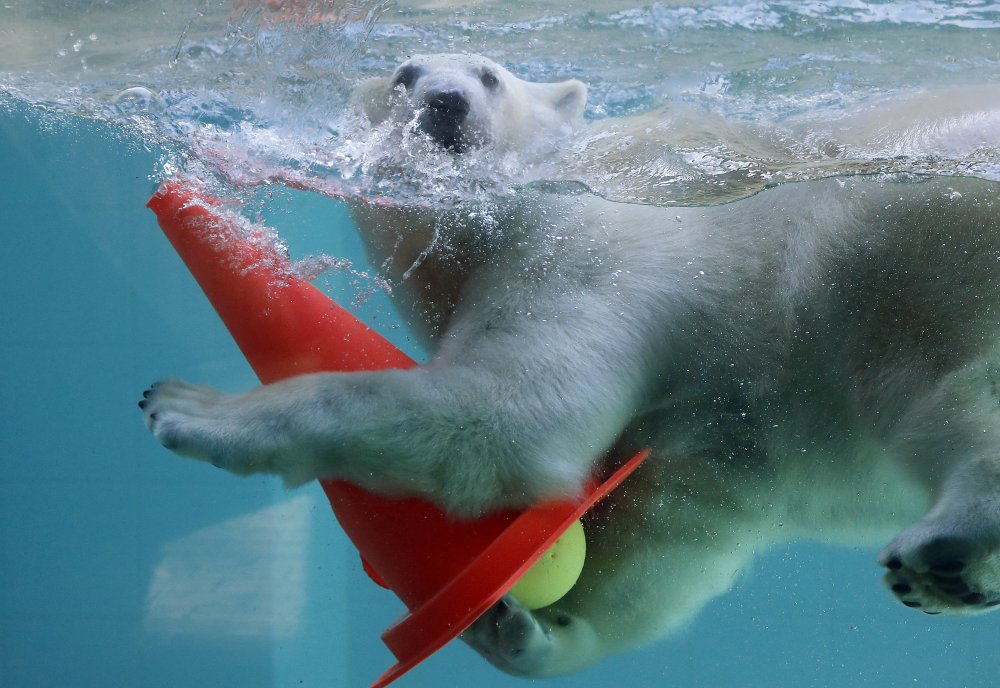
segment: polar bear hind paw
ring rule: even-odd
[[[508,595],[504,597],[462,634],[461,638],[495,666],[510,674],[529,677],[545,674],[541,668],[546,664],[551,648],[551,636],[542,626],[534,614]]]
[[[972,539],[950,535],[939,535],[905,548],[891,545],[883,552],[879,563],[887,569],[884,578],[885,585],[905,606],[918,609],[928,614],[975,614],[993,610],[1000,605],[1000,552],[989,549]]]

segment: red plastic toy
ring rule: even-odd
[[[510,511],[475,520],[454,520],[433,504],[418,499],[389,499],[342,481],[321,481],[337,519],[362,556],[365,569],[376,582],[393,590],[410,610],[381,635],[398,661],[373,684],[372,688],[388,685],[456,637],[503,596],[573,522],[614,489],[646,458],[641,451],[602,483],[592,482],[577,501],[548,501],[521,512]],[[148,202],[164,232],[209,299],[263,384],[306,372],[371,370],[415,366],[411,359],[308,282],[291,276],[288,260],[268,237],[253,235],[220,212],[221,202],[185,180],[165,182]]]

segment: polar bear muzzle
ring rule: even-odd
[[[465,123],[471,108],[468,98],[460,90],[436,91],[425,94],[423,107],[418,119],[419,129],[444,149],[457,153],[465,152],[471,145],[482,143],[471,140],[464,128]]]

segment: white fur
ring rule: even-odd
[[[393,254],[389,277],[399,282],[433,232],[448,249],[433,253],[408,274],[400,302],[412,325],[438,344],[433,362],[416,370],[303,376],[234,396],[174,381],[157,385],[145,404],[147,424],[165,446],[240,474],[270,471],[294,485],[318,477],[344,478],[384,492],[420,494],[460,513],[476,513],[574,492],[589,473],[606,469],[604,457],[651,446],[652,456],[631,481],[587,516],[589,555],[582,579],[564,600],[532,613],[505,599],[465,633],[465,640],[503,670],[532,677],[565,673],[672,631],[730,585],[755,552],[795,537],[862,544],[893,538],[880,557],[898,598],[927,612],[964,614],[987,610],[1000,598],[1000,476],[996,349],[1000,327],[1000,220],[996,186],[973,179],[899,180],[859,177],[784,185],[728,205],[669,209],[528,189],[501,201],[489,221],[467,209],[435,210],[358,204],[353,213],[373,256]],[[480,123],[495,146],[522,146],[528,136],[568,122],[580,108],[503,72],[503,92],[477,95],[468,75],[490,63],[483,58],[419,57],[425,78],[468,85]],[[366,85],[359,97],[376,117],[413,117],[385,81]]]

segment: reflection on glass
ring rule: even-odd
[[[296,634],[299,629],[305,603],[311,497],[302,494],[283,503],[213,525],[165,544],[162,549],[162,557],[154,569],[147,593],[145,624],[149,632],[166,635],[274,638]]]

